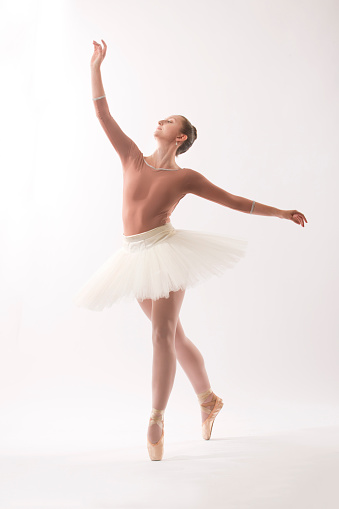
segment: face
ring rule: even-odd
[[[178,115],[174,115],[158,121],[158,126],[154,132],[154,137],[163,138],[170,141],[175,141],[176,137],[180,135],[182,124],[182,118]],[[188,137],[184,134],[183,140]]]

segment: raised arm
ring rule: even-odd
[[[304,221],[307,221],[304,215],[296,210],[281,210],[277,208],[265,205],[243,197],[232,194],[217,186],[211,182],[202,174],[194,170],[190,170],[188,177],[187,193],[191,193],[235,210],[250,214],[279,217],[280,218],[289,219],[298,224],[304,225]]]
[[[123,164],[127,159],[130,153],[131,147],[134,142],[125,134],[110,113],[103,86],[100,66],[106,54],[107,44],[102,40],[104,48],[93,40],[94,48],[94,52],[91,61],[91,71],[92,97],[95,109],[96,115],[100,123],[114,148],[118,154]]]

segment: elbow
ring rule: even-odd
[[[95,105],[95,112],[96,116],[98,119],[103,121],[107,119],[111,116],[109,110],[100,105]]]
[[[103,126],[107,124],[108,118],[109,118],[107,114],[105,114],[97,112],[96,115],[97,118],[101,125]]]
[[[96,117],[100,120],[102,120],[108,115],[100,111],[96,110]]]
[[[235,201],[234,199],[235,205],[235,210],[237,210],[241,212],[247,213],[249,212],[249,208],[248,206],[249,200],[245,198],[239,196],[235,196]]]

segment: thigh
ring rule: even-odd
[[[150,299],[145,299],[142,301],[137,299],[137,301],[141,308],[149,319],[151,320],[152,310],[152,300]]]
[[[145,299],[142,301],[137,299],[137,301],[143,311],[150,321],[152,321],[152,300],[150,299]],[[185,338],[185,334],[180,320],[180,317],[178,317],[176,328],[176,341],[177,341],[182,338]]]
[[[173,333],[173,336],[175,336],[176,329],[179,318],[180,309],[185,295],[185,290],[171,291],[168,298],[161,298],[152,302],[152,311],[151,315],[152,327],[152,332],[164,332],[162,331]]]

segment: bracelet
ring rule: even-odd
[[[95,100],[96,100],[106,97],[105,95],[95,98],[92,99]]]
[[[255,203],[255,201],[253,201],[250,213],[250,215],[253,211]]]

